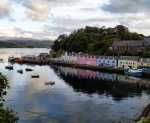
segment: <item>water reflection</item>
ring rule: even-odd
[[[141,110],[149,103],[149,80],[138,78],[126,77],[121,75],[98,72],[87,70],[71,68],[54,66],[43,66],[27,64],[20,65],[18,64],[14,64],[14,70],[10,71],[5,69],[5,65],[9,64],[7,61],[8,56],[12,53],[16,56],[16,55],[21,56],[21,54],[29,54],[38,55],[39,52],[45,52],[44,49],[5,49],[6,53],[2,48],[0,51],[0,57],[4,59],[4,64],[0,62],[0,70],[3,74],[7,76],[10,84],[10,89],[7,94],[5,98],[6,98],[5,106],[12,108],[19,113],[19,123],[47,123],[45,122],[60,123],[72,122],[79,123],[109,123],[122,121],[123,122],[131,122],[141,114]],[[18,69],[30,68],[34,70],[31,72],[25,72],[25,70],[23,74],[16,73]],[[45,81],[51,81],[49,80],[55,81],[55,85],[51,86],[45,85]],[[36,75],[39,74],[41,78],[31,78],[31,75]],[[46,50],[47,52],[50,50]],[[44,114],[46,115],[39,115]]]
[[[112,96],[114,100],[120,100],[127,97],[133,97],[136,95],[141,96],[143,90],[147,90],[150,89],[150,80],[143,79],[130,76],[126,76],[122,75],[113,74],[101,72],[97,72],[88,70],[65,67],[61,67],[63,66],[57,67],[55,66],[53,67],[57,72],[68,84],[74,88],[74,91],[87,93],[90,94],[97,93],[101,95],[102,94],[110,95]]]

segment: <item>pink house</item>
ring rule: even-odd
[[[96,56],[92,55],[87,55],[86,58],[86,65],[90,65],[97,66],[97,60]]]
[[[80,52],[79,53],[77,59],[77,63],[80,64],[81,64],[85,65],[86,63],[86,61],[87,57],[86,59],[87,54]]]

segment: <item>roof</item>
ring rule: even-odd
[[[133,46],[142,46],[144,42],[143,40],[133,40],[129,41],[114,41],[113,45],[111,46],[128,46],[126,45]]]
[[[140,58],[139,61],[140,62],[146,63],[150,63],[150,58]]]
[[[98,56],[96,57],[100,59],[104,59],[117,60],[118,58],[118,56]]]
[[[150,38],[145,38],[144,41],[147,45],[150,45]]]
[[[121,56],[120,55],[119,60],[127,60],[138,61],[139,57],[140,56]]]

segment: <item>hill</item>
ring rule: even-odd
[[[122,25],[117,25],[117,26],[113,28],[109,27],[108,28],[104,27],[104,26],[100,28],[96,27],[92,27],[86,26],[83,30],[83,28],[76,30],[69,35],[65,35],[65,34],[58,36],[58,38],[54,41],[54,45],[51,48],[60,54],[64,51],[72,52],[82,52],[96,55],[100,55],[109,54],[109,55],[114,54],[110,49],[109,51],[109,47],[111,47],[114,41],[117,40],[140,40],[144,39],[145,36],[144,35],[130,32],[129,29]]]
[[[40,48],[41,47],[45,47],[49,48],[53,45],[53,41],[47,40],[39,40],[35,39],[23,38],[2,38],[1,37],[0,42],[4,42],[2,43],[1,43],[0,47],[12,48],[21,47],[19,48],[26,47],[32,47],[32,48],[36,47]]]

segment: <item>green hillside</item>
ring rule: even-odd
[[[140,40],[144,39],[144,35],[130,32],[129,29],[122,25],[117,25],[117,26],[113,28],[109,27],[108,28],[102,27],[100,28],[96,27],[92,27],[86,26],[85,29],[81,28],[81,29],[76,30],[69,35],[64,34],[59,36],[58,37],[54,42],[54,44],[51,48],[60,54],[64,51],[72,52],[82,52],[96,55],[100,55],[109,54],[109,55],[114,54],[113,52],[108,49],[110,48],[115,40]]]

